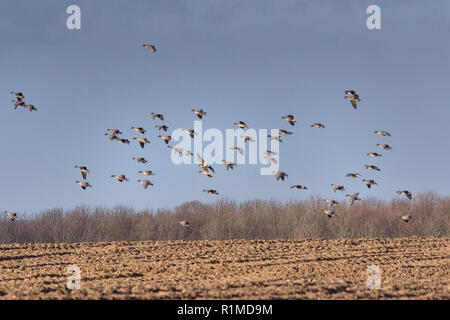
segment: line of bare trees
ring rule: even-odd
[[[204,204],[198,201],[184,203],[172,209],[136,211],[127,207],[103,208],[92,208],[80,206],[72,210],[53,209],[41,212],[33,216],[22,215],[14,222],[5,217],[0,218],[0,243],[50,243],[75,242],[126,241],[161,240],[179,240],[267,239],[320,238],[357,238],[418,236],[423,237],[450,237],[450,198],[429,192],[420,194],[412,200],[398,199],[386,201],[369,198],[350,206],[347,202],[340,203],[335,209],[338,216],[330,219],[318,210],[326,206],[321,198],[313,197],[305,201],[286,202],[258,200],[239,202],[228,200],[220,200],[212,204]],[[192,228],[186,229],[177,223],[182,219],[190,222]],[[408,213],[414,218],[408,223],[403,222],[399,217]]]

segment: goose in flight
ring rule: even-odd
[[[131,127],[131,129],[142,134],[145,134],[146,130],[144,128],[140,127]]]
[[[91,172],[86,168],[88,167],[84,166],[80,166],[76,165],[73,167],[79,169],[81,173],[84,180],[88,179],[87,178],[87,174]]]
[[[225,160],[222,160],[222,161],[224,164],[226,168],[226,170],[230,170],[229,169],[233,170],[235,165],[236,167],[237,165],[237,164],[233,162],[229,162]]]
[[[333,209],[323,209],[320,211],[328,216],[328,218],[332,218],[333,216],[337,216],[337,215]]]
[[[17,100],[16,102],[16,100],[12,100],[12,101],[14,104],[14,109],[16,110],[18,106],[25,106],[25,102],[21,100]]]
[[[289,115],[281,117],[281,119],[284,119],[287,120],[293,127],[297,121],[293,115]]]
[[[253,137],[247,136],[241,136],[244,140],[245,144],[247,142],[254,142],[256,141],[251,138]]]
[[[230,150],[233,150],[239,152],[239,154],[243,155],[244,154],[244,150],[242,148],[236,147],[230,147]]]
[[[354,193],[350,195],[348,194],[345,196],[349,198],[350,204],[351,205],[353,205],[354,201],[358,201],[362,199],[358,197],[359,193],[358,191],[358,193]]]
[[[117,179],[119,182],[128,181],[130,180],[124,175],[111,175],[111,177]]]
[[[187,133],[191,138],[194,138],[195,134],[196,135],[198,134],[194,132],[196,131],[189,129],[183,129],[183,131]]]
[[[366,154],[369,156],[376,157],[380,157],[383,155],[375,152],[371,152]]]
[[[182,154],[189,156],[192,156],[193,155],[191,151],[189,150],[182,149],[180,150]]]
[[[155,125],[155,129],[156,128],[159,130],[157,131],[162,130],[163,130],[167,132],[167,131],[169,127],[166,125]]]
[[[385,136],[389,136],[390,138],[391,134],[386,131],[374,131],[374,133],[380,135]]]
[[[171,136],[162,135],[158,135],[159,138],[163,139],[166,144],[170,143],[168,142],[172,140]]]
[[[77,181],[74,182],[78,184],[79,184],[83,190],[84,190],[89,187],[91,187],[93,186],[88,183],[90,182],[85,181],[81,182],[77,180]]]
[[[197,153],[197,158],[199,161],[199,166],[200,168],[208,170],[208,169],[215,173],[215,171],[211,165],[209,164]]]
[[[132,139],[138,141],[142,149],[143,147],[144,149],[145,144],[147,144],[151,142],[149,141],[145,138],[137,138],[135,137]]]
[[[407,223],[412,219],[412,216],[410,215],[405,215],[400,218]]]
[[[280,171],[273,171],[273,173],[274,173],[276,177],[276,181],[279,181],[280,179],[284,181],[284,179],[288,177],[288,174],[284,172]]]
[[[276,158],[272,157],[264,157],[264,158],[273,163],[276,164],[278,163],[278,160]]]
[[[198,171],[198,172],[206,175],[210,178],[212,178],[212,174],[213,173],[209,172],[208,168],[204,167],[202,171]]]
[[[380,171],[381,169],[374,165],[365,165],[365,168],[368,169],[373,170]]]
[[[150,50],[154,53],[157,51],[156,47],[154,45],[148,44],[143,44],[142,46]]]
[[[376,144],[376,145],[385,150],[392,150],[392,147],[387,144]]]
[[[302,189],[306,190],[307,188],[306,186],[302,185],[294,185],[289,188],[291,189]]]
[[[331,199],[324,199],[323,202],[325,202],[329,204],[331,206],[337,205],[340,204],[336,201]]]
[[[106,135],[110,140],[114,140],[118,138],[116,135],[112,134],[105,133],[105,137]]]
[[[268,150],[263,154],[268,155],[270,156],[271,155],[278,155],[278,153],[273,151]]]
[[[157,175],[151,171],[147,170],[145,170],[141,171],[143,170],[137,172],[148,176],[153,175]]]
[[[411,192],[410,192],[407,190],[400,190],[395,192],[400,195],[405,195],[408,199],[412,199],[412,195]]]
[[[179,224],[187,229],[190,229],[190,223],[187,221],[179,221]]]
[[[241,128],[248,128],[247,124],[242,121],[237,122],[233,123],[233,125],[239,126]]]
[[[291,132],[286,130],[280,129],[279,132],[279,134],[286,135],[290,135],[294,133]]]
[[[141,157],[133,157],[132,160],[134,160],[140,163],[143,163],[144,164],[148,162],[145,158]]]
[[[356,173],[348,173],[347,172],[346,177],[353,178],[358,178],[356,177],[360,176],[360,174],[355,172]]]
[[[359,98],[359,93],[355,92],[357,91],[351,90],[345,90],[345,94],[347,95],[351,95],[356,97]]]
[[[116,136],[115,139],[116,140],[121,143],[124,144],[130,144],[130,141],[127,139],[123,139]],[[136,139],[138,138],[134,138],[132,139]],[[142,144],[141,145],[142,147]]]
[[[123,133],[118,129],[107,129],[108,133],[109,132],[113,135],[118,135]]]
[[[25,98],[22,92],[17,92],[11,91],[10,93],[14,95],[18,101],[22,101]]]
[[[203,111],[203,109],[192,109],[192,113],[193,112],[197,115],[199,119],[203,119],[201,118],[206,115],[206,112]]]
[[[349,100],[351,103],[354,109],[357,109],[357,102],[360,102],[359,94],[353,90],[346,90],[345,93],[347,96],[344,97],[344,98]]]
[[[272,140],[280,142],[283,142],[281,138],[278,136],[273,137],[270,135],[268,135],[266,136]]]
[[[322,128],[326,128],[325,127],[323,124],[319,123],[315,123],[310,126],[311,127]]]
[[[30,104],[26,105],[24,105],[24,109],[25,107],[28,111],[32,112],[33,111],[37,111],[37,109],[34,105]]]
[[[17,217],[17,214],[9,211],[4,211],[3,213],[7,215],[10,219],[11,221],[15,221]]]
[[[153,183],[149,180],[144,180],[138,179],[137,182],[141,183],[144,189],[148,189],[146,188],[150,185],[151,186],[153,186]]]
[[[162,114],[158,114],[151,112],[152,119],[158,118],[163,121],[164,121],[164,116]]]
[[[338,191],[336,190],[343,191],[345,190],[343,185],[341,185],[331,184],[332,187],[334,192]]]
[[[219,194],[216,190],[212,189],[205,189],[201,191],[208,193],[209,194],[219,195]]]
[[[366,183],[367,187],[370,189],[372,185],[377,185],[377,183],[373,180],[363,179],[362,181]]]

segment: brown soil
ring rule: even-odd
[[[0,244],[0,299],[235,299],[450,299],[450,277],[450,238],[414,238],[382,239],[310,240],[282,240],[264,241],[260,240],[123,242],[67,244]],[[367,289],[367,267],[376,264],[381,270],[381,289]],[[66,268],[71,265],[77,265],[81,272],[81,289],[68,290],[66,286],[69,275]]]

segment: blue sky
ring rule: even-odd
[[[312,195],[341,199],[346,193],[359,192],[362,197],[392,198],[400,188],[414,192],[433,191],[449,196],[450,112],[448,94],[450,90],[450,3],[446,1],[341,1],[114,1],[4,1],[0,2],[0,102],[0,142],[2,175],[0,209],[31,213],[54,207],[71,208],[79,204],[98,206],[128,205],[137,208],[169,208],[191,199],[209,202],[221,198],[244,200],[259,198],[286,200],[305,199]],[[159,138],[149,112],[164,113],[169,128],[192,128],[195,117],[190,110],[198,106],[207,111],[202,128],[232,129],[232,123],[242,119],[255,129],[281,128],[295,132],[280,145],[280,169],[290,174],[286,182],[276,182],[274,176],[261,176],[257,165],[244,165],[228,172],[217,164],[214,179],[198,174],[196,165],[172,165],[169,151]],[[130,126],[141,126],[150,131],[146,136],[151,142],[143,151],[134,141],[128,146],[109,141],[104,135],[107,128],[121,128],[127,139],[140,135],[130,130]],[[67,30],[66,7],[75,3],[81,7],[81,30]],[[381,30],[368,30],[366,9],[371,3],[381,6]],[[23,91],[26,102],[34,104],[39,112],[12,109],[10,90]],[[82,176],[72,167],[85,164],[92,172],[88,179],[94,188],[84,191],[74,182]],[[137,170],[151,169],[158,174],[149,178],[155,185],[146,191],[135,180],[142,178]],[[361,181],[345,178],[345,174],[354,170],[379,183],[369,191]],[[357,89],[362,100],[356,112],[343,97],[346,89]],[[131,182],[121,184],[109,177],[117,172],[126,174]],[[299,122],[293,127],[279,117],[293,113]],[[334,194],[330,183],[344,184],[347,192]],[[143,43],[154,43],[158,50],[156,55],[141,47]],[[200,191],[206,188],[217,189],[221,194],[218,198]],[[374,135],[373,130],[387,130],[393,135],[389,138]],[[150,162],[145,166],[130,159],[135,156],[143,156]],[[380,150],[375,143],[387,143],[393,147],[392,152]],[[292,184],[306,184],[310,190],[289,190]],[[382,172],[367,171],[363,164],[376,164]],[[325,123],[326,129],[309,128],[313,122]],[[384,156],[376,159],[367,156],[367,152],[380,152]]]

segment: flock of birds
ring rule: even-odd
[[[197,153],[197,158],[199,162],[200,173],[212,178],[216,170]],[[24,95],[20,92],[10,91],[17,99],[12,101],[14,104],[14,110],[21,106],[31,111],[37,111],[33,104],[26,105],[24,101]],[[110,140],[129,145],[131,140],[119,137],[124,133],[119,129],[107,129],[106,135]],[[83,181],[75,181],[84,190],[93,186],[86,180],[90,171],[86,166],[75,165],[74,167],[80,171]],[[168,145],[172,138],[170,135],[158,135],[171,151],[183,155],[194,156],[189,150],[178,148]],[[335,206],[338,205],[338,201],[331,199],[324,199],[323,201],[328,204],[328,208],[319,210],[330,218],[337,215],[335,211]],[[356,111],[360,99],[359,94],[353,90],[345,90],[345,99],[348,99]],[[286,130],[279,129],[279,135],[274,137],[270,135],[267,136],[269,139],[282,142],[281,135],[288,136],[294,133]],[[138,142],[142,149],[151,142],[146,137],[140,136],[131,139]],[[284,181],[288,177],[288,173],[281,171],[273,171],[277,182],[280,180]],[[264,157],[271,162],[277,163],[277,159],[273,156],[279,154],[273,151],[267,150]],[[345,195],[349,198],[350,205],[353,205],[355,201],[360,201],[359,192]],[[298,122],[293,115],[288,115],[280,117],[288,122],[292,127]],[[206,116],[206,112],[202,109],[192,109],[192,112],[201,120]],[[141,184],[144,189],[154,185],[149,179],[138,179],[137,182]],[[114,174],[110,176],[120,182],[129,181],[125,174]],[[226,170],[233,170],[237,163],[222,160]],[[373,186],[378,184],[372,179],[361,179],[369,189]],[[410,191],[406,190],[398,190],[397,194],[406,196],[408,199],[412,199],[412,195]],[[248,125],[244,121],[239,121],[232,124],[243,129],[249,129]],[[144,136],[147,130],[141,127],[131,127],[132,130]],[[17,214],[9,211],[3,211],[13,222],[17,219]],[[343,185],[331,184],[334,192],[339,191],[343,192],[345,189]],[[354,172],[346,173],[346,177],[354,179],[361,177],[360,173]],[[164,114],[152,113],[150,114],[153,119],[165,120]],[[131,159],[145,165],[148,161],[144,157],[134,157]],[[146,170],[141,170],[137,173],[147,176],[155,175],[154,171]],[[169,127],[164,124],[154,126],[157,130],[167,132]],[[219,195],[218,191],[214,189],[203,189],[202,191],[208,194]],[[190,129],[183,129],[193,140],[197,133]],[[144,47],[155,53],[157,50],[155,46],[150,44],[143,44]],[[390,133],[380,130],[373,133],[386,137],[391,137]],[[307,190],[308,188],[304,185],[297,184],[290,187],[290,189],[300,189]],[[392,147],[387,144],[375,144],[382,149],[391,151]],[[374,165],[365,165],[365,168],[369,170],[381,171],[380,168]],[[189,221],[179,221],[180,225],[188,229],[191,227]],[[241,136],[245,143],[250,143],[255,141],[249,136]],[[326,128],[322,123],[315,123],[309,126],[321,129]],[[412,219],[411,215],[405,215],[400,218],[407,223]],[[380,157],[383,155],[377,152],[371,152],[366,155],[373,157]],[[233,147],[231,149],[243,155],[245,151],[241,148]]]

